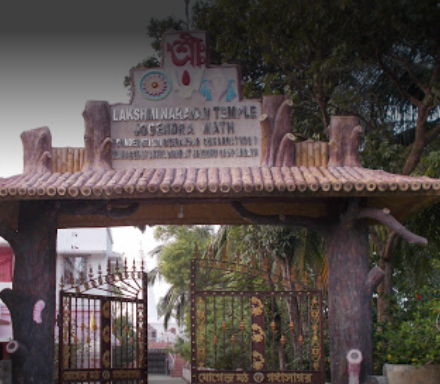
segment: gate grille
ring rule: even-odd
[[[311,290],[299,283],[288,280],[279,271],[272,274],[267,267],[259,268],[255,260],[250,264],[243,264],[238,260],[230,261],[225,254],[220,261],[209,257],[193,259],[191,266],[191,367],[192,383],[308,383],[323,384],[325,380],[323,350],[323,313],[321,291]],[[258,286],[258,290],[247,289]]]
[[[148,373],[151,374],[167,374],[167,355],[164,351],[160,350],[149,350],[148,353]]]
[[[116,266],[115,270],[103,276],[100,268],[96,277],[91,270],[87,282],[82,275],[79,284],[75,285],[73,277],[70,280],[71,284],[66,286],[62,279],[60,295],[59,336],[59,383],[106,383],[147,384],[147,378],[147,296],[147,275],[142,266],[140,270],[136,270],[136,265],[129,271],[126,264],[122,267]]]

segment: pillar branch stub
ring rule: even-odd
[[[385,272],[380,268],[376,266],[371,269],[367,277],[367,285],[372,295],[377,288],[384,279],[385,277]]]
[[[112,170],[112,154],[111,149],[112,145],[110,123],[111,119],[110,114],[110,106],[108,102],[104,101],[87,101],[83,114],[85,125],[85,131],[84,138],[85,148],[84,163],[82,171],[107,170]]]
[[[390,210],[386,208],[382,209],[374,208],[362,208],[359,212],[356,219],[373,219],[386,226],[396,233],[398,235],[409,242],[410,244],[427,245],[428,241],[426,238],[419,236],[413,233],[406,228],[395,218],[391,215]]]
[[[20,137],[23,145],[23,174],[41,173],[52,172],[53,168],[52,149],[52,140],[51,133],[48,127],[42,127],[23,132]]]
[[[403,226],[398,220],[391,215],[390,210],[386,208],[382,209],[374,208],[359,208],[354,204],[350,204],[348,209],[341,218],[342,222],[348,225],[351,222],[362,219],[373,219],[389,228],[397,234],[412,244],[426,245],[428,242],[426,238],[416,235]],[[314,230],[319,233],[325,234],[329,223],[328,220],[299,216],[271,215],[261,215],[253,213],[248,210],[239,202],[232,202],[231,205],[238,214],[247,221],[253,224],[268,225],[284,225],[299,226]]]
[[[361,134],[363,132],[362,128],[359,124],[358,118],[354,116],[332,116],[330,124],[327,128],[327,132],[329,139],[329,167],[361,167],[359,152]]]
[[[263,97],[262,108],[262,114],[260,118],[260,124],[262,133],[261,154],[261,164],[264,166],[291,166],[294,161],[294,147],[291,133],[292,129],[291,124],[291,112],[293,105],[293,101],[289,99],[287,95],[272,95]]]

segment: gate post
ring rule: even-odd
[[[112,363],[111,338],[112,331],[111,330],[111,302],[110,298],[101,299],[100,329],[101,334],[100,341],[101,366],[103,370],[107,369],[110,370]],[[103,384],[107,384],[110,383],[110,375],[108,375],[108,380],[103,381]],[[122,347],[121,349],[121,355],[122,353]],[[107,377],[107,375],[104,376]]]
[[[368,226],[367,220],[351,220],[352,209],[356,209],[357,202],[352,202],[346,212],[341,214],[341,218],[330,225],[326,240],[328,267],[328,292],[330,351],[332,384],[348,384],[347,362],[346,355],[352,349],[359,349],[364,357],[361,368],[361,383],[365,382],[367,376],[373,373],[372,325],[371,308],[371,291],[368,284],[369,264]]]
[[[146,272],[144,272],[143,263],[142,265],[142,280],[143,296],[142,319],[142,326],[137,328],[139,331],[141,328],[142,345],[137,347],[140,348],[142,353],[139,353],[140,359],[140,367],[145,369],[145,380],[140,383],[148,384],[148,276]]]
[[[190,314],[191,332],[190,336],[191,346],[191,384],[197,384],[197,376],[196,372],[197,362],[197,351],[195,331],[196,330],[195,317],[196,307],[195,303],[196,283],[196,261],[193,259],[191,259],[190,285]]]
[[[56,271],[56,251],[57,217],[54,203],[30,202],[21,202],[20,209],[18,231],[2,227],[1,235],[9,242],[14,252],[15,258],[15,265],[12,289],[5,289],[0,293],[0,297],[7,306],[11,314],[13,330],[13,336],[17,346],[12,356],[12,375],[14,384],[49,383],[53,382],[54,364],[54,338]]]
[[[265,348],[265,332],[264,309],[264,305],[262,299],[256,296],[252,296],[251,301],[252,343],[252,368],[255,370],[260,371],[264,369],[266,365]]]

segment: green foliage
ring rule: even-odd
[[[399,173],[405,161],[405,146],[401,144],[396,143],[391,132],[381,131],[383,132],[374,132],[367,136],[364,141],[364,145],[361,152],[361,160],[364,167],[375,169],[382,169],[388,172],[395,173]]]
[[[245,97],[281,93],[288,93],[295,104],[293,122],[295,131],[306,132],[312,136],[315,130],[320,133],[328,122],[330,112],[343,113],[348,106],[352,107],[355,93],[347,91],[353,82],[353,69],[361,64],[346,39],[353,25],[346,20],[351,11],[347,8],[348,15],[341,12],[338,1],[330,2],[304,2],[285,0],[266,0],[247,2],[240,2],[232,0],[200,1],[194,6],[193,19],[198,28],[210,30],[214,49],[213,58],[215,63],[237,63],[241,65],[245,84],[245,91],[251,90],[250,95],[245,92]]]
[[[417,113],[413,100],[421,100],[433,110],[426,121],[438,121],[438,109],[440,82],[435,63],[438,58],[438,19],[440,9],[434,0],[419,3],[402,0],[395,2],[380,0],[374,3],[355,0],[340,0],[329,2],[311,2],[284,0],[263,0],[248,2],[229,0],[207,0],[194,2],[190,28],[206,30],[210,33],[210,57],[213,64],[236,63],[242,67],[245,97],[254,98],[267,94],[288,94],[296,105],[292,113],[292,130],[311,137],[322,139],[331,114],[355,114],[362,120],[366,135],[383,133],[393,135],[411,132],[408,141],[400,144],[407,146],[413,142]],[[162,20],[151,19],[147,27],[147,35],[153,39],[152,46],[160,57],[162,33],[169,29],[182,30],[186,25],[185,21],[168,17]],[[403,166],[403,151],[392,148],[390,153],[392,166]],[[157,65],[158,61],[154,58],[138,65],[148,67]],[[367,165],[371,151],[367,151],[365,157]],[[390,147],[400,143],[390,139]],[[391,163],[385,158],[382,167]]]
[[[412,245],[405,241],[399,239],[395,247],[395,254],[400,256],[395,258],[394,267],[394,285],[397,290],[403,294],[410,294],[411,291],[421,289],[424,285],[434,287],[439,286],[440,282],[440,270],[436,266],[440,259],[439,251],[440,247],[440,234],[439,230],[440,214],[439,204],[437,203],[422,211],[406,222],[406,227],[415,233],[420,232],[428,239],[428,245],[422,248],[417,246]]]
[[[184,360],[188,362],[191,361],[191,344],[180,337],[178,337],[176,342],[174,346],[174,351],[175,353],[179,353]]]
[[[430,152],[425,156],[421,159],[420,168],[424,168],[424,172],[426,176],[435,178],[439,178],[440,176],[440,150],[435,150],[437,151],[432,151]]]
[[[158,314],[164,316],[165,327],[167,327],[169,319],[174,316],[179,324],[180,324],[184,318],[185,312],[188,308],[189,299],[190,265],[191,258],[193,257],[196,245],[201,253],[205,252],[213,234],[213,228],[209,226],[158,226],[155,230],[155,239],[164,243],[152,251],[152,255],[158,257],[158,264],[157,268],[149,273],[149,283],[153,284],[157,276],[162,276],[171,286],[165,296],[160,299],[158,305]]]
[[[169,284],[182,288],[189,289],[190,261],[194,254],[197,245],[200,253],[205,252],[213,234],[213,228],[209,226],[159,226],[156,227],[154,236],[156,240],[163,242],[159,254],[158,267],[161,274]]]
[[[250,225],[248,226],[222,226],[216,235],[214,242],[214,250],[219,253],[225,248],[228,254],[234,254],[239,251],[243,260],[250,260],[252,255],[271,258],[272,264],[275,262],[288,268],[289,272],[293,269],[295,270],[299,279],[303,279],[307,276],[310,285],[312,286],[317,284],[319,278],[323,273],[325,269],[325,257],[323,240],[313,232],[303,229],[286,226],[260,226]]]
[[[115,312],[115,317],[113,321],[112,335],[119,341],[119,345],[113,346],[112,353],[112,366],[117,367],[126,367],[136,359],[136,345],[137,339],[135,330],[130,315],[119,315]],[[117,308],[116,312],[120,312]]]
[[[375,327],[375,370],[380,373],[384,363],[421,365],[430,364],[440,364],[440,331],[438,322],[440,315],[440,288],[425,287],[408,295],[398,295],[392,306],[391,317],[386,324],[377,323]]]
[[[155,51],[160,55],[162,39],[162,36],[166,31],[174,29],[175,30],[182,30],[184,27],[184,22],[181,20],[177,20],[170,16],[169,16],[164,19],[160,20],[155,18],[151,18],[147,26],[147,35],[153,39],[152,46]]]

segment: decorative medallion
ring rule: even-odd
[[[102,356],[101,362],[103,367],[108,368],[110,367],[110,352],[106,350]]]
[[[104,370],[102,373],[102,377],[104,380],[108,380],[110,377],[110,372],[108,370]]]
[[[110,301],[106,301],[103,306],[102,309],[102,313],[105,319],[106,318],[110,318]]]
[[[255,372],[253,376],[253,378],[256,383],[260,383],[264,380],[265,376],[262,372]]]
[[[171,83],[168,77],[164,72],[158,70],[154,70],[148,72],[141,78],[139,86],[142,94],[146,99],[151,100],[161,100],[165,98],[170,93],[171,87]]]
[[[105,343],[109,343],[110,341],[110,326],[107,325],[102,331],[102,339]]]

